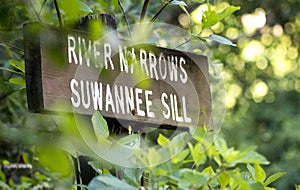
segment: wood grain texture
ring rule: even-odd
[[[76,39],[80,38],[89,39],[89,33],[81,31],[69,29],[60,29],[48,26],[44,26],[34,23],[28,23],[24,27],[25,58],[28,107],[31,112],[70,112],[88,115],[92,115],[95,110],[92,104],[88,109],[81,106],[77,108],[73,107],[70,99],[74,96],[70,87],[71,80],[75,79],[80,85],[80,81],[96,82],[103,84],[103,91],[106,91],[106,84],[110,85],[112,93],[115,87],[141,88],[143,92],[140,97],[143,103],[139,106],[141,110],[146,111],[144,91],[149,90],[154,93],[150,96],[152,103],[150,110],[155,114],[155,117],[139,116],[132,112],[136,110],[130,110],[130,113],[117,113],[111,109],[105,110],[100,110],[102,115],[109,118],[114,118],[146,124],[164,125],[180,127],[197,126],[209,125],[211,121],[211,96],[209,84],[208,64],[206,56],[204,56],[144,44],[132,47],[127,47],[127,49],[134,49],[136,53],[142,49],[146,50],[148,56],[150,51],[157,59],[162,52],[165,57],[172,56],[186,60],[186,64],[183,65],[183,69],[187,72],[188,80],[185,84],[179,80],[174,82],[169,78],[156,80],[156,78],[145,79],[151,84],[143,89],[140,85],[135,75],[140,73],[132,74],[120,71],[120,56],[117,49],[112,48],[112,58],[114,69],[104,69],[100,70],[94,66],[99,62],[104,68],[103,55],[99,56],[97,60],[90,59],[90,67],[83,63],[82,65],[68,62],[68,35],[73,35]],[[193,122],[179,122],[171,118],[166,119],[161,112],[166,111],[166,107],[163,107],[161,98],[163,92],[169,95],[176,95],[177,99],[179,116],[183,116],[183,111],[184,107],[182,97],[186,97],[186,112]],[[111,42],[103,40],[100,45]],[[171,104],[169,96],[165,103]],[[147,57],[147,64],[149,64],[149,57]],[[106,103],[104,99],[103,104]]]

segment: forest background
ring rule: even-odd
[[[300,62],[299,55],[300,33],[300,2],[296,0],[268,0],[262,1],[236,0],[210,2],[220,9],[229,5],[240,6],[241,9],[205,31],[202,35],[208,35],[212,33],[226,37],[237,45],[231,46],[214,42],[207,45],[212,51],[216,63],[222,65],[226,94],[226,114],[220,136],[223,136],[229,145],[242,149],[256,144],[258,152],[264,155],[271,164],[264,167],[268,173],[283,171],[288,173],[273,185],[279,189],[292,189],[299,182],[300,168],[300,129]],[[32,21],[36,21],[59,26],[59,22],[53,2],[49,0],[45,2],[41,1],[1,0],[0,9],[0,110],[1,143],[0,156],[1,161],[16,162],[24,153],[32,151],[28,144],[34,144],[46,136],[45,132],[57,133],[55,125],[49,121],[44,122],[38,121],[35,115],[27,112],[26,103],[26,94],[24,88],[24,82],[20,73],[24,72],[24,67],[19,63],[24,63],[23,54],[23,24]],[[69,20],[91,13],[111,13],[115,14],[118,26],[125,26],[123,14],[117,1],[94,1],[90,0],[70,2],[66,0],[60,4],[63,20]],[[157,20],[196,31],[201,31],[201,17],[204,1],[185,1],[187,10],[190,14],[190,18],[180,7],[169,6],[158,16]],[[129,23],[134,23],[140,15],[144,1],[131,1],[121,2]],[[161,1],[150,1],[146,16],[151,18],[165,2]]]

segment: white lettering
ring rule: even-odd
[[[182,72],[182,74],[180,74],[180,78],[182,82],[182,83],[186,83],[188,78],[186,70],[183,68],[183,65],[187,63],[186,62],[184,58],[182,57],[180,57],[179,64],[180,68]]]
[[[105,110],[108,111],[108,107],[111,106],[111,109],[114,114],[115,112],[115,107],[114,105],[111,91],[110,86],[111,85],[107,84],[106,89],[106,103]]]
[[[76,79],[72,79],[70,83],[71,90],[73,95],[72,94],[71,101],[73,106],[77,108],[78,107],[80,106],[80,96],[78,92],[75,88],[79,87],[78,86],[78,83]],[[76,99],[72,96],[74,95],[76,98]]]
[[[103,99],[102,92],[102,83],[99,83],[99,86],[97,81],[93,82],[95,83],[91,82],[91,85],[90,83],[92,95],[93,100],[94,110],[99,110],[97,109],[101,110],[103,109],[102,100]]]
[[[166,113],[164,109],[163,114],[163,115],[165,119],[169,119],[170,117],[170,109],[168,105],[165,101],[165,99],[169,98],[168,97],[167,94],[163,92],[161,96],[161,101],[166,110]]]
[[[78,60],[75,52],[76,46],[75,38],[73,36],[69,35],[68,36],[68,62],[71,63],[72,63],[72,58],[74,59],[74,63],[77,64],[78,64]]]
[[[108,63],[109,61],[112,70],[114,70],[114,66],[111,58],[111,54],[112,52],[110,44],[106,43],[104,43],[104,56],[105,68],[108,69]]]
[[[82,104],[85,109],[88,109],[90,106],[90,96],[89,85],[89,81],[86,81],[86,97],[87,101],[85,101],[85,93],[84,82],[82,79],[80,82],[81,90]]]
[[[145,116],[145,112],[144,111],[140,109],[140,104],[142,104],[142,99],[139,98],[139,94],[143,93],[142,92],[142,89],[136,88],[135,91],[136,107],[137,115],[140,116]]]
[[[154,113],[149,111],[150,109],[151,104],[152,106],[152,102],[153,101],[149,100],[149,95],[152,95],[153,93],[153,92],[149,90],[145,90],[145,96],[146,110],[147,116],[150,117],[154,118],[155,116],[155,114]]]
[[[155,55],[151,52],[149,52],[149,61],[150,73],[150,77],[153,78],[155,77],[153,76],[154,74],[157,81],[158,79],[156,68],[157,62]]]

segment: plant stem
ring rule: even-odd
[[[150,0],[145,0],[143,6],[140,18],[141,23],[144,19],[145,15],[148,5],[148,4]]]
[[[60,11],[58,5],[57,0],[54,0],[54,3],[58,18],[59,22],[59,23],[60,28],[62,28],[63,25],[62,22]]]
[[[161,8],[154,16],[151,20],[151,22],[155,22],[155,21],[157,18],[161,13],[173,0],[169,0],[169,2],[167,3],[162,7]]]
[[[122,12],[123,16],[125,20],[126,24],[129,34],[130,38],[132,37],[131,32],[129,25],[129,23],[126,16],[125,12],[122,5],[121,4],[120,0],[118,0],[118,3]]]

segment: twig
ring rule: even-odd
[[[148,4],[150,0],[145,0],[143,6],[142,11],[140,17],[140,18],[141,23],[144,19],[145,15],[148,5]]]
[[[63,25],[62,22],[60,11],[58,5],[57,0],[54,0],[54,3],[58,18],[59,22],[59,23],[60,28],[62,28]]]
[[[164,5],[154,16],[151,20],[151,22],[155,22],[155,21],[157,18],[161,13],[173,0],[169,0],[169,2]]]
[[[39,12],[38,14],[40,15],[44,6],[47,1],[48,0],[44,0],[44,2],[43,2]]]
[[[14,49],[15,49],[19,51],[24,52],[24,50],[11,44],[3,42],[0,42],[0,45],[6,46],[11,48]]]
[[[124,18],[126,23],[130,38],[132,37],[131,31],[129,26],[129,22],[128,21],[124,10],[122,5],[121,4],[120,0],[118,0],[118,3],[122,12]]]
[[[35,8],[34,8],[33,4],[31,0],[29,0],[29,2],[37,18],[40,23],[41,21],[40,16],[39,15]]]

